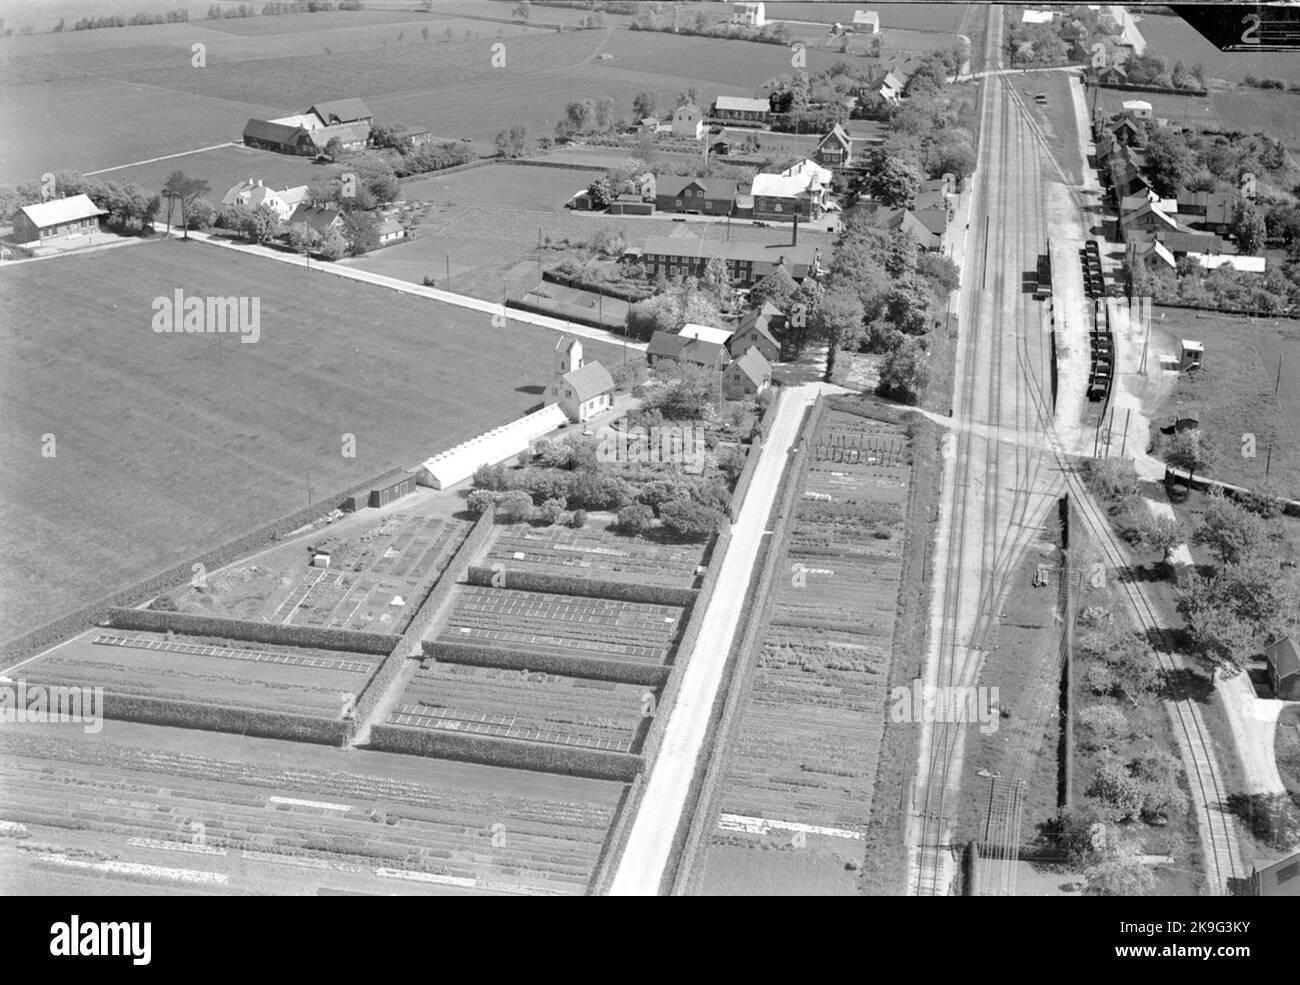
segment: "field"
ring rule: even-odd
[[[617,535],[592,525],[579,530],[559,526],[535,527],[529,524],[498,525],[483,563],[499,562],[514,570],[566,575],[579,575],[596,579],[689,588],[695,584],[697,567],[702,563],[703,544],[659,543],[640,536]]]
[[[1153,426],[1167,424],[1175,417],[1193,416],[1200,420],[1202,440],[1209,440],[1215,456],[1209,472],[1214,478],[1250,487],[1268,475],[1294,496],[1300,495],[1300,394],[1294,382],[1300,369],[1300,321],[1241,317],[1155,306],[1152,317],[1167,344],[1160,348],[1172,352],[1180,337],[1205,342],[1204,367],[1196,374],[1180,374],[1152,414]],[[1255,456],[1243,456],[1243,435],[1255,435]],[[1271,462],[1267,453],[1271,444]]]
[[[620,231],[630,245],[639,245],[647,236],[677,234],[765,243],[789,242],[789,230],[755,227],[747,223],[675,223],[668,217],[615,216],[567,211],[563,206],[573,193],[589,185],[596,172],[529,166],[491,165],[443,176],[423,179],[404,185],[403,198],[433,204],[418,227],[417,238],[344,263],[418,284],[428,275],[444,288],[450,265],[450,290],[492,300],[502,298],[506,292],[529,289],[538,279],[537,247],[539,236],[555,242],[543,252],[542,263],[548,267],[558,261],[566,248],[555,244],[564,239],[574,244],[587,242],[599,230]],[[829,235],[800,229],[800,243],[816,243],[829,250]]]
[[[258,709],[336,719],[343,713],[341,695],[358,695],[377,666],[379,658],[368,655],[240,643],[216,646],[197,638],[132,631],[93,630],[59,646],[23,666],[21,674],[30,681],[53,686],[103,687],[110,717],[113,693],[201,703],[209,705]]]
[[[0,614],[7,639],[307,504],[307,496],[346,488],[393,466],[406,466],[532,409],[550,376],[555,335],[513,322],[498,330],[476,313],[207,246],[172,240],[10,266],[0,276],[0,333],[4,346],[0,536],[10,547],[0,571]],[[187,296],[249,296],[261,298],[261,340],[249,346],[217,335],[159,335],[150,330],[153,297],[169,297],[182,285]],[[587,358],[612,360],[619,350],[592,341]],[[343,435],[355,437],[355,458],[341,455]],[[54,457],[42,456],[43,435],[54,435]]]
[[[1179,17],[1138,14],[1139,20],[1138,26],[1151,50],[1165,58],[1170,65],[1181,58],[1189,67],[1198,64],[1203,65],[1207,77],[1239,82],[1247,73],[1262,78],[1279,78],[1289,81],[1300,81],[1300,64],[1292,53],[1264,53],[1223,52],[1214,47],[1194,28]]]
[[[0,725],[0,838],[0,879],[11,893],[167,894],[205,892],[302,895],[353,891],[384,895],[517,893],[579,894],[585,891],[623,787],[610,783],[359,750],[347,751],[266,739],[112,722],[98,735],[84,735],[78,726]]]
[[[181,170],[191,177],[201,178],[209,182],[212,190],[205,196],[216,205],[232,186],[250,178],[263,180],[267,185],[276,188],[308,184],[318,176],[336,173],[342,168],[326,164],[316,164],[309,158],[279,154],[238,144],[201,151],[179,157],[108,170],[99,176],[101,180],[134,182],[151,191],[160,189],[174,171]],[[173,220],[179,222],[178,213]]]
[[[514,671],[428,662],[408,683],[388,719],[390,724],[449,730],[528,741],[634,753],[639,746],[643,724],[650,721],[650,708],[645,702],[656,697],[644,687],[544,673]]]
[[[564,655],[574,653],[597,658],[604,657],[658,665],[666,662],[684,621],[681,607],[655,605],[466,585],[456,594],[454,607],[438,638],[440,642],[459,643]]]
[[[387,633],[400,633],[469,531],[468,521],[438,519],[416,506],[425,498],[423,489],[416,497],[404,498],[401,512],[367,512],[338,522],[313,537],[309,546],[300,540],[207,575],[203,586],[188,586],[169,594],[181,612],[255,621]],[[331,554],[330,568],[311,567],[308,547]]]
[[[882,33],[886,33],[890,29],[903,29],[951,34],[959,30],[968,13],[974,12],[971,4],[953,3],[949,4],[919,3],[884,3],[867,8],[878,11]],[[863,9],[860,4],[827,2],[773,2],[766,5],[767,18],[774,20],[785,19],[815,21],[828,24],[837,22],[851,26],[855,10]]]
[[[1124,99],[1140,98],[1151,103],[1155,117],[1167,119],[1171,124],[1224,131],[1260,132],[1282,141],[1293,156],[1300,152],[1300,94],[1240,87],[1230,91],[1212,91],[1206,96],[1188,96],[1160,93],[1138,93],[1102,88],[1099,103],[1109,114],[1120,113]]]
[[[813,440],[784,560],[778,564],[775,606],[763,635],[748,694],[729,742],[718,828],[706,850],[701,892],[807,894],[852,893],[855,879],[845,865],[862,859],[863,831],[871,815],[878,756],[888,698],[887,683],[899,589],[906,509],[911,470],[911,449],[902,427],[830,410]]]

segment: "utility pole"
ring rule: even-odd
[[[450,290],[451,283],[450,278],[450,256],[449,249],[446,250],[446,290]]]
[[[306,474],[307,484],[307,491],[308,505],[310,506],[312,502],[312,496],[310,472],[309,469]]]
[[[1131,408],[1129,408],[1126,413],[1126,420],[1125,424],[1121,450],[1121,458],[1123,458],[1125,453],[1126,448],[1127,434],[1131,417]]]

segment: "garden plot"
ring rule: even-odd
[[[121,722],[93,737],[72,726],[0,726],[0,789],[6,790],[0,821],[0,866],[10,890],[42,894],[198,892],[310,894],[327,887],[374,893],[481,893],[580,894],[586,890],[623,785],[436,760]],[[58,863],[90,849],[119,863],[101,872]]]
[[[438,638],[439,642],[572,655],[613,658],[660,665],[667,660],[684,621],[684,609],[677,607],[466,585],[459,590],[452,613]]]
[[[805,469],[778,580],[773,583],[774,603],[750,677],[750,689],[728,743],[726,775],[717,802],[722,817],[706,853],[703,892],[772,889],[772,865],[791,869],[791,885],[809,892],[845,892],[844,863],[862,858],[862,834],[870,817],[888,696],[888,677],[902,569],[906,505],[912,473],[911,449],[902,427],[834,411],[824,417]]]
[[[619,752],[634,752],[639,745],[643,723],[649,722],[656,695],[645,687],[579,679],[564,675],[431,663],[421,668],[404,690],[388,720],[393,724]]]
[[[694,586],[703,555],[703,544],[661,544],[641,536],[632,537],[594,528],[575,529],[557,526],[538,528],[526,523],[499,527],[486,555],[488,562],[499,562],[512,569],[548,574],[579,575],[594,579],[689,588]]]
[[[54,686],[101,687],[110,695],[117,694],[335,718],[342,712],[341,695],[358,695],[377,665],[378,656],[286,647],[268,647],[254,643],[217,644],[199,638],[140,632],[91,630],[23,666],[21,673],[30,682]]]
[[[327,539],[313,541],[307,551],[301,541],[209,576],[202,587],[192,586],[171,596],[182,612],[314,627],[399,633],[469,531],[469,523],[400,511],[380,517],[363,515],[330,528]],[[310,563],[315,552],[329,553],[330,567],[313,567]]]

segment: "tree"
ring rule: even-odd
[[[557,522],[567,505],[565,498],[548,498],[539,506],[534,511],[538,520],[549,525]]]
[[[1156,662],[1154,653],[1135,633],[1123,638],[1119,646],[1107,656],[1107,664],[1111,672],[1115,690],[1127,698],[1135,707],[1158,689],[1163,681],[1163,675]]]
[[[254,209],[249,209],[246,213],[241,231],[245,237],[254,243],[260,244],[268,241],[279,235],[281,228],[281,221],[277,212],[265,203]]]
[[[884,396],[892,397],[906,403],[915,403],[927,384],[929,376],[928,357],[919,339],[908,336],[900,336],[897,346],[887,354],[880,367],[879,374],[878,392]]]
[[[345,151],[342,141],[337,137],[332,137],[327,143],[322,153],[331,161],[337,162],[343,155]]]
[[[1102,851],[1096,861],[1083,871],[1087,896],[1144,896],[1151,893],[1155,881],[1150,870],[1142,861],[1140,847],[1123,843]]]
[[[1209,548],[1222,565],[1239,564],[1247,557],[1256,553],[1267,537],[1267,529],[1260,517],[1216,490],[1210,496],[1200,524],[1193,533],[1193,543]]]
[[[750,305],[761,308],[764,302],[769,302],[783,310],[787,310],[798,289],[798,285],[785,267],[781,264],[776,270],[759,281],[752,287],[749,296]]]
[[[692,541],[704,540],[714,532],[720,520],[720,514],[716,510],[703,506],[692,499],[683,497],[661,505],[659,516],[665,528],[677,537]]]
[[[825,341],[827,345],[827,355],[824,380],[831,383],[838,352],[843,348],[854,346],[863,333],[863,307],[855,291],[847,287],[832,287],[814,309],[809,327],[813,337]]]
[[[921,187],[923,176],[917,166],[909,161],[875,152],[865,185],[871,195],[886,206],[900,208],[911,208]]]
[[[1195,473],[1208,468],[1212,460],[1212,456],[1208,442],[1202,442],[1195,431],[1185,430],[1174,434],[1166,446],[1164,455],[1166,463],[1188,473],[1187,485],[1190,490]]]
[[[677,107],[690,104],[696,104],[698,101],[697,89],[692,87],[681,90],[678,95],[676,103]]]
[[[1256,255],[1262,252],[1267,236],[1265,217],[1260,208],[1252,202],[1243,199],[1237,206],[1232,228],[1239,249],[1243,254]]]
[[[632,535],[640,534],[646,530],[654,523],[654,512],[650,507],[640,503],[634,503],[621,508],[617,514],[616,528],[622,533]]]
[[[587,524],[587,512],[582,509],[577,509],[571,515],[569,525],[572,529],[582,529]]]
[[[1185,624],[1194,649],[1201,658],[1212,665],[1235,668],[1249,651],[1253,637],[1251,630],[1238,616],[1229,600],[1222,579],[1217,575],[1205,576],[1192,572],[1178,591],[1177,609]]]
[[[1133,775],[1139,785],[1142,794],[1141,817],[1150,823],[1157,823],[1186,813],[1187,799],[1177,780],[1181,769],[1176,759],[1168,753],[1155,748],[1133,762]]]
[[[719,307],[729,305],[733,297],[732,279],[725,261],[719,257],[711,256],[706,261],[700,280],[702,288],[710,294]]]
[[[368,212],[357,210],[344,214],[342,234],[347,246],[347,254],[356,257],[379,247],[379,223],[375,216]]]
[[[593,106],[591,100],[572,101],[565,107],[565,121],[571,127],[572,132],[579,133],[587,131],[592,124]]]
[[[597,131],[604,132],[613,128],[617,122],[617,104],[613,97],[607,96],[602,96],[596,99],[592,111],[592,121]]]
[[[305,255],[309,253],[319,245],[320,237],[316,231],[305,223],[296,223],[290,227],[287,235],[289,244],[294,251]]]
[[[655,117],[657,106],[657,96],[653,91],[643,90],[636,94],[633,101],[633,114],[636,121],[648,118]]]
[[[531,14],[531,3],[527,0],[520,0],[513,9],[512,14],[512,19],[527,23]]]
[[[1093,733],[1101,747],[1108,748],[1117,741],[1125,737],[1130,732],[1130,725],[1122,711],[1110,703],[1087,706],[1079,714],[1079,721]]]
[[[1155,191],[1163,197],[1175,197],[1197,170],[1195,155],[1183,136],[1168,128],[1156,127],[1149,133],[1146,149],[1146,170]]]
[[[588,188],[588,192],[593,210],[607,209],[614,199],[614,193],[608,178],[601,176],[593,181]]]
[[[168,178],[163,187],[161,194],[168,204],[167,211],[167,223],[171,225],[173,207],[179,206],[181,213],[181,222],[187,239],[190,226],[189,215],[195,202],[210,190],[210,184],[205,180],[186,176],[183,171],[175,171]]]
[[[1110,810],[1110,820],[1122,822],[1136,817],[1142,807],[1142,791],[1139,784],[1130,776],[1128,768],[1116,755],[1104,755],[1085,791],[1086,795],[1095,798]]]
[[[337,226],[332,226],[321,236],[318,253],[323,259],[331,261],[340,259],[347,250],[347,244],[342,233]]]
[[[1163,562],[1167,563],[1170,551],[1184,540],[1180,527],[1174,518],[1164,515],[1156,516],[1148,513],[1139,522],[1137,529],[1138,542],[1147,548],[1161,552]]]
[[[189,206],[186,224],[187,228],[199,231],[205,231],[211,229],[215,222],[217,214],[217,208],[208,200],[204,198],[198,198]]]
[[[467,496],[467,508],[471,514],[478,516],[483,514],[490,507],[494,505],[497,499],[497,494],[489,490],[483,489],[474,489]]]
[[[504,158],[512,159],[524,156],[527,146],[527,132],[525,126],[518,125],[508,129],[500,131],[495,138],[495,146],[498,155]]]

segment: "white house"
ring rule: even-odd
[[[609,371],[599,362],[585,363],[581,342],[571,336],[564,336],[557,343],[555,350],[557,377],[547,390],[548,403],[558,404],[570,421],[581,423],[612,408],[615,385]]]
[[[1229,266],[1240,272],[1265,273],[1267,268],[1267,258],[1262,256],[1190,253],[1186,254],[1189,259],[1194,259],[1205,269],[1215,269],[1221,266]]]
[[[255,209],[265,204],[272,209],[282,221],[287,221],[298,207],[306,200],[309,188],[305,185],[276,190],[266,186],[262,180],[251,178],[232,187],[222,199],[222,205],[226,206],[242,204]]]
[[[1047,10],[1027,9],[1023,12],[1021,23],[1030,24],[1043,24],[1050,23],[1055,16],[1055,12]]]
[[[1152,105],[1149,101],[1136,99],[1122,101],[1122,110],[1124,114],[1136,120],[1151,120],[1153,116],[1153,110]]]
[[[879,33],[880,28],[878,12],[867,10],[855,10],[853,20],[853,26],[855,33],[865,33],[874,35]]]
[[[752,27],[762,27],[767,23],[765,12],[765,4],[761,2],[738,2],[733,4],[731,22]]]
[[[705,130],[704,113],[695,103],[688,103],[678,107],[674,112],[672,123],[672,134],[676,137],[683,137],[698,140],[703,137]]]

